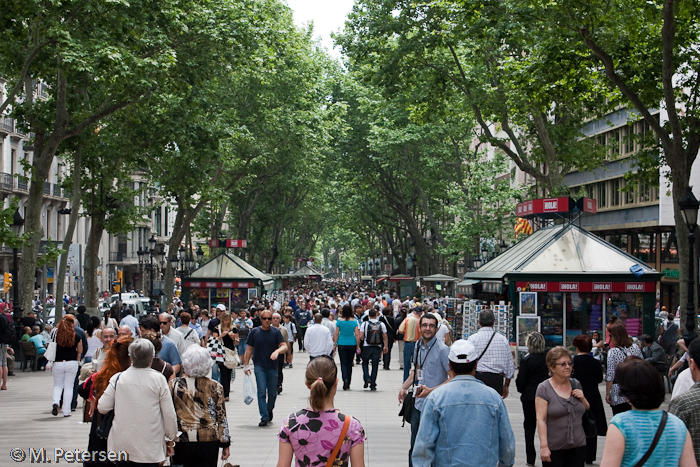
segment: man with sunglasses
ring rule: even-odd
[[[247,347],[243,360],[245,375],[251,374],[249,363],[252,354],[257,388],[258,406],[261,420],[258,426],[266,427],[273,418],[273,411],[277,395],[278,375],[278,357],[283,356],[287,349],[287,344],[278,328],[272,327],[272,311],[264,310],[260,313],[261,326],[251,330],[248,338]]]

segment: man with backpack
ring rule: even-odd
[[[377,319],[377,311],[374,307],[369,310],[369,319],[361,324],[360,329],[360,338],[363,343],[362,352],[362,363],[364,382],[364,388],[370,387],[371,391],[376,391],[376,379],[378,370],[380,355],[388,353],[388,341],[386,325]],[[372,360],[372,369],[370,373],[369,369],[369,361]]]

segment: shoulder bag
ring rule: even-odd
[[[402,426],[403,428],[408,421],[409,425],[411,422],[412,413],[414,409],[414,399],[413,394],[416,381],[416,374],[414,370],[414,375],[411,387],[407,391],[404,398],[400,411],[398,415],[402,418]]]
[[[597,428],[596,419],[591,409],[590,408],[584,411],[582,418],[582,422],[584,433],[586,438],[593,438],[597,437]],[[570,384],[574,390],[574,384],[573,379],[570,378]],[[577,389],[582,389],[579,382]]]
[[[665,426],[668,417],[668,413],[664,410],[662,416],[659,426],[656,431],[655,436],[649,448],[642,458],[633,466],[635,467],[640,467],[644,466],[647,461],[658,443]]]
[[[223,338],[221,338],[221,347],[223,348],[224,356],[223,354],[224,360],[224,366],[228,369],[234,369],[240,364],[240,360],[236,349],[230,349],[223,344]],[[219,336],[221,336],[222,332],[220,325],[218,329],[219,333]]]
[[[96,430],[96,434],[99,438],[103,439],[107,439],[111,430],[114,419],[114,409],[116,406],[116,389],[118,381],[122,373],[119,373],[115,381],[114,397],[115,401],[114,408],[104,415],[102,421]]]
[[[55,333],[50,334],[51,340],[48,344],[47,349],[44,354],[44,359],[45,357],[48,362],[54,362],[56,357],[57,348],[57,344],[55,340]]]
[[[341,447],[344,441],[344,439],[348,431],[350,423],[352,416],[346,415],[342,430],[340,434],[339,438],[326,464],[326,467],[332,467],[339,453]]]

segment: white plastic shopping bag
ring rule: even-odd
[[[244,401],[246,405],[251,404],[255,398],[256,392],[255,386],[251,375],[246,374],[244,378]]]

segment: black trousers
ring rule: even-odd
[[[298,347],[299,351],[305,350],[304,345],[304,337],[307,329],[306,325],[305,327],[297,326],[298,331],[297,333]]]
[[[585,462],[586,446],[564,450],[552,451],[551,454],[551,462],[542,462],[543,467],[583,467]]]
[[[526,456],[526,462],[529,464],[534,465],[536,460],[537,454],[534,443],[537,424],[536,416],[535,401],[521,401],[524,415],[524,421],[523,423],[525,440]]]
[[[498,393],[501,395],[503,394],[503,383],[504,383],[502,374],[498,374],[485,372],[481,372],[477,371],[475,375],[476,378],[481,381],[489,387],[493,388]]]
[[[387,353],[382,355],[383,367],[385,370],[389,370],[390,368],[391,354],[394,342],[394,340],[389,338],[388,343],[388,351]]]
[[[231,380],[232,374],[232,370],[225,367],[224,363],[218,361],[217,364],[221,373],[221,383],[223,387],[224,391],[224,396],[229,398]]]
[[[586,438],[586,454],[585,459],[586,463],[592,463],[596,460],[597,452],[597,436],[590,438]]]
[[[352,376],[353,359],[356,354],[356,345],[341,345],[337,347],[340,360],[341,371],[343,382],[347,382],[350,383]]]
[[[216,467],[218,462],[218,456],[220,444],[217,440],[210,442],[188,442],[176,443],[173,459],[173,466],[177,466],[181,465],[185,467]]]

